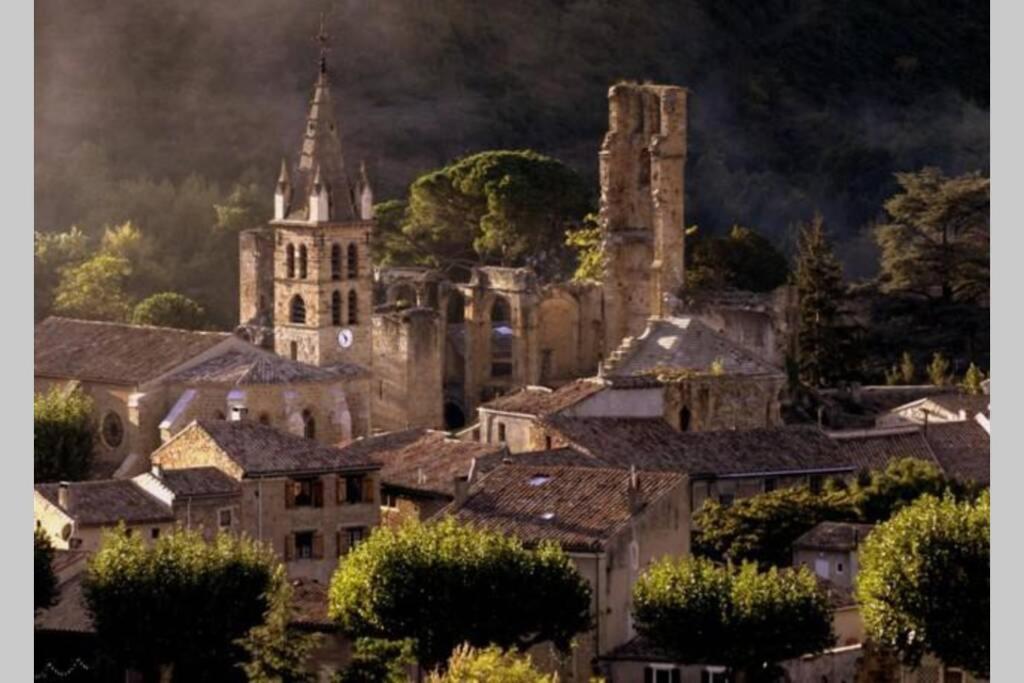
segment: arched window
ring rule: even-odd
[[[491,376],[496,377],[507,377],[513,374],[512,348],[513,338],[513,331],[511,327],[511,309],[507,300],[499,296],[492,303],[490,320],[491,324]]]
[[[356,279],[358,276],[358,253],[356,244],[350,243],[347,248],[347,275],[348,279]]]
[[[349,291],[348,296],[348,313],[347,320],[348,324],[353,325],[358,324],[358,306],[357,293],[354,289]]]
[[[680,427],[680,431],[683,432],[689,431],[691,423],[691,412],[689,408],[684,406],[680,412],[679,419]]]
[[[295,249],[292,244],[288,244],[286,248],[286,262],[287,278],[295,278]]]
[[[298,346],[297,342],[293,341],[290,344],[290,356],[291,360],[298,360]]]
[[[342,298],[339,291],[335,290],[332,294],[331,301],[331,309],[332,325],[339,326],[342,324]]]
[[[311,439],[315,439],[316,429],[315,420],[310,409],[306,409],[302,412],[303,428],[303,433],[305,438]]]
[[[304,324],[306,321],[306,309],[305,304],[301,296],[296,295],[291,299],[290,310],[290,321],[293,323]]]
[[[330,257],[331,279],[334,280],[341,280],[341,248],[339,244],[336,243],[332,244]]]
[[[299,278],[304,279],[307,277],[308,269],[308,261],[307,248],[305,244],[299,246]]]
[[[465,301],[461,293],[456,290],[451,290],[448,296],[446,311],[447,324],[456,324],[465,322]]]

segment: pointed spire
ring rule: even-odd
[[[292,191],[288,168],[286,160],[282,158],[281,167],[277,183],[274,200],[274,216],[275,220],[281,220],[286,218],[290,211]]]
[[[283,156],[282,158],[280,171],[279,176],[277,181],[279,186],[290,184],[290,180],[288,168],[286,160]]]
[[[319,73],[323,75],[327,74],[327,53],[329,49],[329,35],[326,30],[326,18],[325,13],[321,12],[320,19],[320,26],[319,31],[315,39],[320,45],[319,68]]]

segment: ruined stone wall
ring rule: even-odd
[[[609,128],[599,153],[601,190],[600,221],[604,235],[605,271],[604,281],[606,349],[614,349],[622,338],[641,334],[649,317],[669,314],[663,303],[683,286],[684,222],[684,171],[686,152],[686,91],[678,87],[622,83],[609,89]]]
[[[239,300],[239,325],[263,318],[268,322],[272,319],[274,296],[274,239],[273,232],[266,228],[242,231],[239,235],[239,271],[240,275]]]
[[[374,373],[372,399],[372,410],[375,429],[388,431],[413,427],[443,428],[443,335],[438,314],[433,310],[417,308],[394,313],[377,313],[373,318]]]
[[[675,310],[678,315],[692,315],[728,338],[742,345],[768,362],[781,368],[785,366],[787,356],[796,356],[796,333],[798,321],[798,297],[794,287],[782,286],[770,293],[740,292],[727,292],[707,293],[688,301],[679,303]]]
[[[665,386],[664,417],[672,426],[681,431],[711,431],[716,430],[770,428],[782,425],[779,396],[785,384],[783,375],[733,376],[700,375],[669,383]],[[683,424],[688,412],[688,425]]]

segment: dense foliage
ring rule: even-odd
[[[688,261],[686,272],[686,283],[688,288],[735,289],[758,292],[770,291],[785,283],[789,274],[789,266],[786,258],[768,239],[754,230],[740,226],[733,226],[725,237],[701,236],[699,232],[688,242],[685,254]]]
[[[427,679],[427,683],[477,683],[483,681],[490,683],[557,683],[558,679],[554,674],[543,674],[534,667],[529,656],[502,650],[494,646],[477,649],[465,645],[457,647],[449,659],[445,672],[432,672]]]
[[[823,521],[848,521],[874,523],[886,520],[897,511],[925,494],[940,495],[947,492],[963,497],[971,495],[975,488],[959,482],[947,480],[937,467],[921,460],[906,458],[892,461],[885,469],[864,473],[848,487],[830,485],[821,493],[813,493],[806,487],[786,488],[738,500],[728,506],[709,499],[695,516],[694,553],[717,560],[737,562],[752,561],[764,567],[789,565],[792,559],[791,546],[798,537]]]
[[[283,570],[270,551],[248,539],[219,534],[214,542],[206,542],[198,532],[181,530],[162,536],[148,546],[137,533],[129,536],[124,527],[107,533],[98,552],[92,557],[82,587],[84,602],[96,630],[99,647],[119,664],[145,671],[172,671],[176,680],[213,681],[241,680],[244,674],[238,665],[250,660],[240,641],[263,623],[285,581]],[[266,631],[253,637],[257,652],[281,655],[280,648],[267,648]],[[281,663],[270,662],[259,671],[277,670]]]
[[[34,609],[38,610],[47,608],[55,604],[58,598],[57,579],[52,567],[52,563],[54,556],[54,549],[48,535],[41,529],[37,527],[34,532]]]
[[[201,306],[194,301],[177,293],[165,292],[150,296],[136,305],[133,311],[131,322],[135,324],[152,325],[182,329],[196,330],[204,328],[206,324],[205,312]]]
[[[409,523],[397,529],[379,528],[342,561],[330,584],[329,613],[349,636],[395,640],[412,639],[418,662],[430,669],[442,664],[456,646],[465,642],[475,646],[495,645],[521,648],[547,641],[566,651],[576,634],[589,627],[590,588],[558,546],[546,544],[534,550],[525,549],[516,538],[459,524],[451,518],[432,524]]]
[[[407,683],[407,668],[416,663],[412,640],[394,641],[369,638],[360,638],[355,640],[351,662],[337,675],[335,683]]]
[[[66,480],[79,480],[87,477],[93,460],[96,430],[92,415],[92,400],[77,388],[70,391],[57,385],[45,393],[34,395],[34,478],[36,482],[44,482]]]
[[[633,590],[633,613],[637,632],[656,646],[678,657],[680,661],[728,666],[735,671],[743,671],[750,681],[773,680],[774,665],[786,659],[819,651],[833,644],[831,613],[826,597],[813,574],[805,568],[759,572],[754,564],[719,566],[704,558],[690,557],[681,559],[666,558],[651,567],[640,577]]]
[[[952,498],[924,497],[876,529],[866,540],[861,550],[857,592],[867,633],[874,641],[898,651],[907,663],[916,665],[924,653],[932,652],[948,666],[965,668],[981,678],[988,678],[990,661],[990,497],[985,493],[975,502],[957,502]]]
[[[320,642],[322,635],[303,632],[291,627],[292,609],[291,603],[293,591],[285,575],[284,567],[279,564],[273,569],[272,588],[267,591],[268,604],[263,623],[252,628],[236,643],[248,653],[248,659],[240,664],[249,683],[313,683],[319,679],[308,667],[307,659]]]

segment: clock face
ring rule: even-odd
[[[348,348],[352,345],[353,341],[353,335],[352,331],[346,328],[339,331],[338,336],[338,341],[339,345],[343,348]]]

